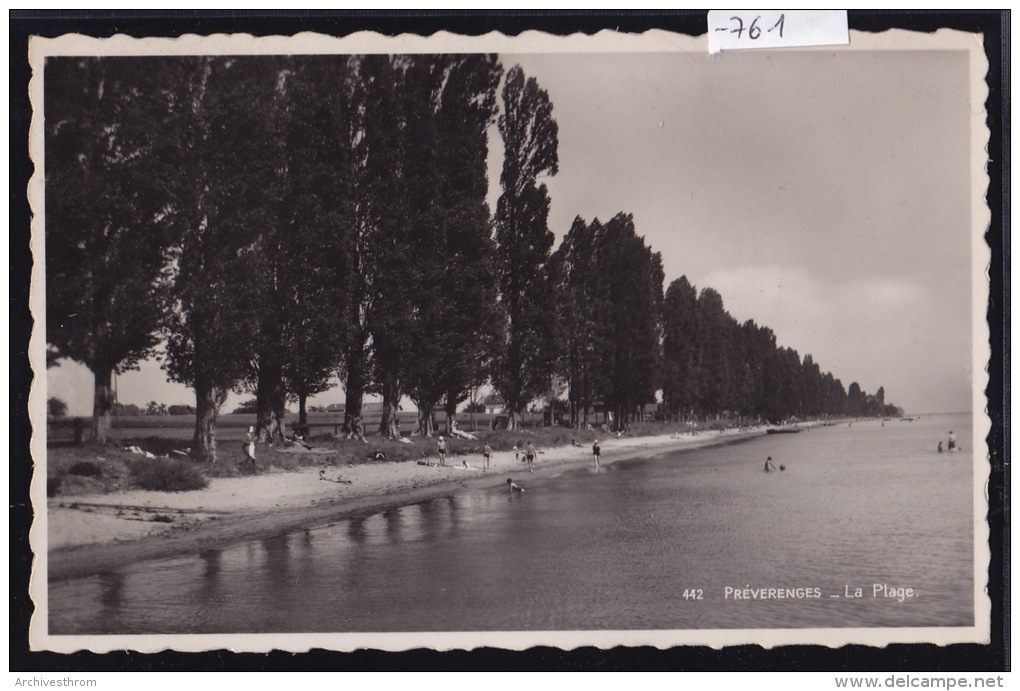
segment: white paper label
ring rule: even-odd
[[[713,10],[708,12],[709,52],[713,54],[726,50],[772,48],[825,45],[844,45],[849,43],[847,16],[846,10],[774,10],[764,11]]]

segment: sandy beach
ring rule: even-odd
[[[47,540],[49,578],[58,579],[92,575],[142,560],[199,552],[246,540],[269,537],[355,515],[373,513],[391,506],[416,503],[466,487],[487,488],[500,492],[509,476],[526,488],[530,478],[593,465],[590,445],[540,449],[532,476],[523,462],[515,460],[513,452],[494,452],[488,471],[480,454],[448,456],[446,467],[405,462],[385,462],[344,467],[326,467],[323,480],[316,466],[294,471],[277,471],[255,476],[212,479],[205,490],[177,493],[136,490],[48,499],[48,511],[37,519]],[[613,439],[601,441],[601,464],[637,457],[720,444],[765,434],[764,428]]]

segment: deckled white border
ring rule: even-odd
[[[405,34],[394,37],[364,31],[342,39],[306,32],[290,37],[255,37],[248,35],[183,36],[179,38],[134,38],[122,35],[104,39],[75,35],[30,39],[29,58],[33,73],[29,88],[34,113],[28,143],[36,169],[28,188],[33,213],[31,245],[34,259],[30,305],[35,320],[29,355],[36,375],[28,402],[33,429],[31,448],[36,467],[30,491],[36,518],[29,536],[35,556],[30,593],[37,608],[30,627],[29,641],[33,650],[106,652],[125,649],[148,653],[169,649],[185,652],[225,648],[237,651],[265,652],[276,649],[299,653],[314,648],[347,651],[366,648],[394,651],[422,647],[440,650],[469,649],[486,646],[520,650],[539,645],[570,649],[581,646],[652,646],[662,649],[678,645],[723,646],[754,643],[767,647],[796,644],[885,646],[890,643],[923,642],[938,644],[989,642],[991,603],[987,593],[989,555],[986,495],[990,469],[985,440],[990,429],[985,396],[990,351],[986,313],[989,295],[990,251],[984,239],[991,215],[985,200],[988,188],[985,112],[987,63],[979,35],[942,29],[932,35],[896,30],[876,34],[851,32],[851,46],[788,48],[795,51],[896,50],[964,50],[970,53],[972,248],[974,496],[974,627],[608,631],[352,633],[338,634],[238,634],[154,636],[49,636],[47,629],[47,550],[45,408],[46,404],[44,252],[43,90],[42,67],[47,56],[88,55],[194,55],[484,52],[488,53],[667,52],[707,51],[707,36],[691,37],[655,29],[639,35],[604,31],[561,38],[529,30],[515,38],[496,33],[473,37],[440,32],[428,37]]]

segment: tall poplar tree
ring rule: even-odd
[[[600,273],[597,238],[603,227],[597,220],[588,225],[581,217],[576,217],[569,231],[550,260],[551,274],[557,287],[556,320],[559,328],[557,372],[566,380],[568,388],[568,403],[571,425],[578,426],[589,424],[589,412],[604,388],[605,371],[600,361],[602,354],[608,350],[609,327],[605,319],[608,313],[609,283]]]
[[[412,190],[409,181],[418,162],[409,158],[410,141],[419,124],[409,106],[425,101],[422,94],[429,91],[429,85],[406,78],[412,62],[405,56],[368,56],[361,61],[360,69],[366,95],[362,140],[364,168],[359,189],[359,223],[363,224],[367,286],[366,326],[371,342],[369,368],[371,379],[369,390],[382,396],[383,406],[379,432],[390,437],[399,436],[398,411],[404,391],[405,367],[414,347],[415,333],[407,327],[412,322],[416,287],[422,283],[417,275],[422,267],[415,253],[414,240],[409,222]]]
[[[354,275],[352,248],[355,239],[354,184],[356,153],[351,145],[353,77],[351,59],[343,56],[306,56],[295,59],[287,99],[292,112],[286,131],[287,163],[286,200],[282,220],[285,239],[280,260],[284,281],[283,339],[285,346],[283,374],[287,394],[299,403],[299,425],[307,424],[306,399],[331,387],[357,327],[348,320]]]
[[[603,225],[597,218],[587,227],[579,217],[550,262],[551,270],[558,283],[557,297],[560,326],[560,374],[566,378],[571,391],[569,395],[576,423],[578,408],[586,419],[588,406],[600,399],[612,413],[618,426],[624,426],[632,414],[654,400],[659,383],[663,270],[660,255],[653,252],[636,233],[632,215],[619,213]]]
[[[671,283],[666,292],[663,311],[663,375],[662,384],[664,404],[669,415],[673,420],[685,420],[693,415],[700,396],[700,389],[703,376],[699,366],[697,328],[697,291],[683,275]]]
[[[607,342],[609,348],[601,354],[601,366],[606,374],[601,397],[609,410],[614,410],[617,426],[623,428],[633,414],[654,401],[659,382],[662,294],[664,277],[660,255],[652,251],[636,233],[632,215],[620,213],[605,223],[598,241],[602,247],[596,252],[599,278],[608,286],[608,311],[602,322],[611,329]]]
[[[246,187],[234,190],[234,198],[249,201],[237,216],[243,218],[248,233],[252,259],[247,280],[258,296],[253,322],[244,326],[255,340],[246,378],[246,387],[256,395],[257,434],[265,441],[282,438],[287,398],[303,399],[324,389],[339,366],[347,336],[346,323],[335,316],[343,313],[349,269],[347,257],[351,222],[347,140],[342,135],[348,125],[346,58],[310,56],[257,56],[230,59],[229,65],[241,75],[248,91],[235,101],[234,145],[230,152],[245,175]]]
[[[364,438],[363,401],[372,379],[370,317],[373,304],[374,272],[374,234],[378,229],[377,210],[385,208],[385,196],[393,191],[385,188],[385,168],[394,162],[390,140],[395,136],[397,127],[394,79],[390,72],[390,58],[383,56],[352,56],[349,60],[352,78],[349,94],[349,117],[346,129],[336,132],[350,152],[351,221],[348,254],[347,295],[337,316],[345,322],[348,333],[339,370],[345,393],[343,435],[350,440]]]
[[[548,388],[554,366],[555,350],[552,294],[546,265],[555,239],[548,227],[549,199],[547,186],[539,179],[558,173],[558,126],[552,115],[552,104],[535,79],[526,77],[519,65],[507,72],[502,95],[502,112],[498,119],[498,128],[504,144],[504,159],[501,177],[502,193],[498,200],[495,218],[495,233],[497,244],[497,270],[505,335],[494,364],[492,383],[507,404],[509,430],[515,428],[527,403]]]
[[[237,68],[249,74],[251,79],[251,93],[244,103],[256,128],[246,132],[248,139],[238,145],[239,160],[245,161],[250,187],[259,196],[247,215],[255,261],[250,278],[259,294],[257,320],[252,326],[255,339],[254,355],[249,365],[248,386],[256,395],[256,431],[262,441],[274,441],[282,438],[287,395],[284,376],[287,355],[286,323],[289,301],[286,250],[289,239],[286,226],[287,216],[290,209],[289,178],[292,155],[287,146],[293,111],[291,99],[294,71],[290,56],[239,58]]]
[[[250,83],[228,58],[193,58],[180,63],[183,71],[176,80],[185,113],[175,135],[180,174],[172,181],[176,214],[184,228],[171,262],[170,307],[163,326],[167,357],[163,366],[171,380],[192,386],[196,399],[196,421],[191,454],[201,461],[217,461],[216,422],[219,410],[229,391],[241,383],[253,353],[252,326],[257,320],[258,293],[249,278],[255,262],[243,213],[254,200],[236,198],[246,187],[247,166],[235,156],[240,144],[234,137],[246,137],[248,127],[242,122],[247,110],[239,107],[250,92]]]
[[[732,411],[736,377],[734,332],[736,328],[735,320],[725,311],[722,298],[713,288],[703,288],[699,294],[698,304],[699,364],[705,374],[700,393],[700,405],[705,414],[721,415],[725,411]]]
[[[104,445],[110,437],[113,400],[112,375],[129,370],[153,353],[164,302],[162,287],[169,249],[179,229],[169,211],[175,203],[166,180],[174,174],[174,141],[166,129],[178,107],[173,81],[161,81],[163,62],[142,58],[49,57],[44,70],[45,171],[47,343],[62,356],[83,363],[94,375],[93,440]]]
[[[465,399],[470,388],[484,381],[484,366],[493,346],[495,294],[494,251],[486,197],[487,130],[495,114],[496,90],[502,69],[493,55],[415,57],[408,74],[413,83],[429,87],[410,107],[415,114],[409,123],[408,184],[410,237],[417,263],[412,319],[406,326],[418,336],[403,368],[407,392],[419,411],[418,431],[428,436],[434,432],[433,409],[444,400],[449,427],[458,404]]]

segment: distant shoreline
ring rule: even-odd
[[[244,477],[213,479],[208,489],[184,493],[133,491],[48,499],[47,567],[49,580],[80,578],[104,573],[138,562],[221,549],[244,541],[263,539],[448,495],[463,489],[494,489],[505,486],[507,476],[526,486],[530,477],[549,476],[567,469],[594,468],[590,445],[557,447],[540,451],[533,476],[511,452],[494,452],[490,469],[483,472],[481,456],[449,456],[446,468],[407,462],[374,464],[328,470],[328,480],[341,478],[350,484],[319,480],[317,468]],[[603,440],[601,464],[729,443],[766,435],[764,427],[745,429]],[[171,515],[173,522],[153,522],[152,517]]]

